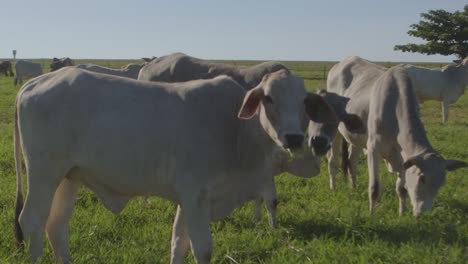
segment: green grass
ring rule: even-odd
[[[269,228],[265,214],[260,223],[255,224],[252,215],[252,205],[248,204],[238,209],[225,220],[212,223],[213,243],[213,263],[264,263],[468,263],[468,187],[467,168],[448,173],[447,183],[439,192],[432,212],[418,219],[413,218],[409,212],[400,218],[397,212],[398,203],[394,188],[395,176],[389,173],[381,165],[381,176],[383,183],[383,193],[375,216],[369,216],[367,194],[367,169],[365,157],[361,157],[359,168],[360,175],[356,190],[351,190],[339,174],[336,192],[329,191],[326,162],[322,160],[322,172],[320,176],[309,179],[296,178],[285,174],[276,177],[279,198],[278,217],[279,228],[275,231]],[[70,248],[75,263],[169,263],[171,228],[176,206],[159,198],[150,198],[148,203],[136,198],[119,214],[115,215],[106,209],[90,191],[82,188],[74,210],[70,231]],[[0,76],[0,263],[27,263],[27,255],[16,249],[13,229],[15,186],[12,134],[12,122],[15,96],[18,89],[12,86],[13,79]],[[468,94],[450,108],[450,121],[446,124],[441,123],[440,103],[426,102],[421,107],[423,121],[431,143],[444,157],[468,160]],[[307,89],[325,88],[324,72],[330,69],[332,62],[285,62],[294,72],[305,79]],[[112,67],[119,67],[133,61],[115,60],[94,60],[91,62]],[[50,247],[44,239],[45,251],[40,263],[52,263],[54,258]],[[194,263],[193,257],[189,254],[186,263]],[[254,61],[234,62],[246,65],[255,63]]]

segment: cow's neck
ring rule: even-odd
[[[261,125],[258,116],[256,116],[249,120],[240,120],[240,127],[237,140],[237,152],[238,157],[239,165],[243,167],[252,165],[253,164],[258,164],[258,162],[263,162],[265,158],[273,153],[273,151],[276,145],[274,142],[265,131]]]
[[[410,85],[405,87],[400,87],[400,95],[399,102],[397,106],[397,120],[399,129],[399,133],[397,137],[397,140],[402,150],[402,155],[405,160],[409,158],[420,154],[434,151],[426,135],[424,127],[420,118],[418,103],[416,99],[415,92]]]

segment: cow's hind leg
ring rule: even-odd
[[[172,232],[171,251],[171,263],[174,264],[183,263],[186,255],[190,246],[190,239],[188,235],[187,226],[181,207],[178,205]]]
[[[24,207],[19,218],[20,227],[26,242],[29,243],[29,252],[34,262],[42,254],[43,246],[44,231],[54,195],[60,180],[65,176],[67,171],[62,169],[56,164],[42,160],[39,160],[35,162],[31,162],[28,166],[28,191]]]
[[[262,196],[254,200],[253,207],[253,212],[254,218],[256,222],[260,221],[261,217],[262,201],[265,201],[265,205],[268,213],[268,217],[269,223],[272,228],[277,228],[276,214],[278,202],[276,187],[274,181],[273,176],[265,184],[262,192]]]
[[[360,150],[360,149],[352,144],[350,144],[349,149],[349,162],[348,160],[349,168],[349,180],[350,184],[353,189],[356,187],[356,182],[358,170],[357,168]]]
[[[57,261],[63,263],[69,263],[71,258],[70,258],[68,234],[69,232],[69,221],[72,214],[73,207],[80,185],[79,181],[64,178],[57,189],[54,196],[46,227],[48,238],[54,252]]]
[[[374,213],[376,204],[381,192],[381,186],[379,176],[379,165],[380,155],[376,147],[375,143],[370,143],[368,140],[367,147],[368,168],[369,174],[369,184],[368,188],[369,194],[369,205],[370,213],[372,214]]]

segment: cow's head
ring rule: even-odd
[[[309,145],[315,155],[321,156],[327,153],[330,148],[331,144],[335,137],[338,129],[339,123],[342,122],[349,131],[353,133],[366,133],[366,126],[357,115],[347,113],[345,109],[349,99],[331,92],[322,90],[317,93],[332,107],[338,118],[325,120],[325,122],[317,122],[313,120],[310,121],[308,130],[309,138]]]
[[[282,69],[265,75],[259,85],[246,93],[243,103],[239,112],[238,117],[244,119],[248,119],[258,114],[260,122],[263,128],[277,145],[283,148],[294,150],[301,149],[305,141],[305,131],[308,121],[308,117],[319,122],[324,122],[329,119],[336,119],[334,112],[321,96],[306,92],[304,86],[303,80],[292,74],[287,69]]]
[[[413,209],[413,215],[418,216],[424,212],[432,209],[434,199],[440,187],[445,183],[446,177],[446,171],[450,171],[468,166],[466,162],[455,160],[447,160],[435,153],[427,153],[410,158],[403,163],[405,182],[405,187],[409,195]]]

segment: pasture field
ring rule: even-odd
[[[299,178],[284,174],[276,177],[279,198],[278,215],[278,227],[275,231],[269,227],[265,211],[261,221],[256,224],[252,218],[252,202],[240,208],[224,220],[212,223],[211,228],[213,235],[213,263],[468,263],[468,174],[467,168],[448,173],[447,183],[439,192],[432,212],[415,219],[410,212],[398,217],[398,200],[394,190],[396,176],[387,172],[382,163],[381,174],[383,192],[375,215],[371,217],[368,211],[367,184],[368,176],[365,155],[361,156],[357,189],[351,190],[345,180],[339,174],[335,193],[329,190],[326,161],[322,160],[320,176],[308,179]],[[70,227],[70,247],[74,263],[169,263],[171,230],[175,212],[175,205],[158,198],[132,200],[120,214],[115,215],[105,209],[100,201],[87,188],[82,188],[76,203]],[[12,139],[14,104],[18,87],[13,87],[13,78],[1,75],[0,80],[0,263],[27,263],[27,255],[16,249],[13,228],[15,191],[16,186]],[[431,144],[445,157],[468,161],[468,95],[464,94],[457,103],[451,106],[449,121],[445,124],[441,123],[441,108],[438,102],[426,102],[421,105],[422,118]],[[325,87],[324,75],[334,63],[330,62],[284,62],[292,71],[304,78],[308,90]],[[78,60],[74,63],[94,62],[105,66],[118,67],[137,60]],[[45,251],[39,263],[53,263],[53,253],[44,239]],[[238,66],[256,63],[252,61],[234,61]],[[190,253],[185,263],[195,263]],[[51,60],[42,60],[47,67]],[[382,63],[388,66],[394,63]],[[441,64],[433,64],[433,68]]]

